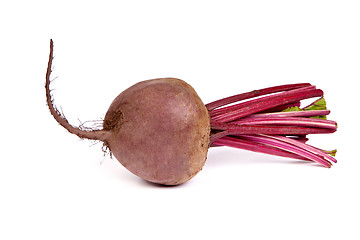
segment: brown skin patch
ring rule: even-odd
[[[176,185],[186,182],[198,173],[202,168],[205,162],[209,145],[210,125],[208,111],[192,87],[182,80],[171,78],[163,78],[139,82],[121,93],[112,103],[104,119],[104,129],[111,129],[111,137],[108,141],[112,154],[130,171],[140,177],[152,182],[167,185]],[[112,126],[117,122],[116,126]]]
[[[115,128],[116,127],[120,127],[122,124],[123,119],[123,115],[121,111],[119,110],[117,111],[116,111],[109,113],[107,118],[104,119],[103,124],[103,129],[106,130],[111,130]]]

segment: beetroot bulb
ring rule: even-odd
[[[337,128],[337,122],[326,119],[330,111],[326,109],[326,105],[323,95],[323,91],[308,83],[290,84],[266,88],[244,93],[221,99],[205,105],[192,87],[184,81],[176,78],[160,78],[138,82],[121,93],[114,99],[105,115],[101,129],[88,130],[71,125],[54,105],[50,89],[50,79],[53,56],[53,41],[51,40],[45,87],[47,104],[52,115],[58,123],[71,133],[81,138],[102,141],[104,145],[119,162],[132,173],[150,182],[165,185],[179,185],[193,178],[204,166],[209,148],[223,146],[233,147],[263,153],[302,160],[317,162],[325,167],[330,167],[332,162],[337,162],[334,157],[336,150],[328,151],[319,149],[307,144],[308,134],[334,133]],[[300,109],[300,101],[309,98],[319,98],[309,105]]]

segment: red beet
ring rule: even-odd
[[[183,81],[175,78],[165,78],[139,82],[121,93],[110,106],[105,116],[104,123],[104,129],[110,132],[108,139],[104,139],[115,157],[129,170],[140,177],[152,182],[170,185],[176,185],[187,181],[200,171],[205,162],[209,145],[210,125],[208,111],[192,87]]]
[[[323,92],[309,84],[292,84],[262,89],[226,98],[204,105],[194,89],[184,81],[174,78],[163,78],[144,81],[135,84],[118,95],[111,104],[105,116],[102,129],[92,130],[84,130],[78,127],[72,126],[54,105],[50,90],[50,78],[53,56],[53,43],[51,39],[50,46],[50,52],[45,85],[47,103],[51,113],[57,122],[71,133],[83,138],[102,141],[119,162],[134,174],[148,181],[165,185],[176,185],[186,182],[198,173],[205,163],[209,146],[229,146],[259,152],[298,159],[315,161],[327,167],[331,166],[330,161],[337,162],[330,154],[336,152],[321,150],[306,144],[306,134],[331,133],[337,130],[336,122],[323,119],[316,119],[312,117],[329,115],[329,111],[323,108],[309,109],[299,109],[300,100],[313,97],[322,97]],[[320,105],[318,101],[306,108]],[[231,106],[225,106],[237,102]]]

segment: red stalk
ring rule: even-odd
[[[326,167],[331,167],[331,163],[327,160],[322,157],[324,156],[321,156],[313,152],[308,150],[308,148],[304,148],[297,145],[294,145],[282,139],[269,137],[267,136],[245,135],[241,137],[254,141],[265,144],[279,148],[285,151],[288,151],[295,154],[306,158],[312,161],[313,161],[317,162]]]
[[[279,149],[263,144],[247,140],[233,137],[225,137],[220,139],[216,140],[214,144],[220,146],[225,146],[237,148],[245,150],[273,155],[278,156],[291,158],[303,160],[309,160],[299,155],[298,155],[285,151]]]
[[[299,84],[291,84],[272,87],[262,89],[236,95],[225,98],[206,104],[207,109],[210,111],[214,110],[216,108],[229,104],[247,99],[264,95],[278,92],[291,90],[293,89],[300,88],[312,85],[308,83],[301,83]]]
[[[330,110],[308,110],[304,111],[299,111],[279,112],[263,113],[257,114],[253,114],[247,117],[246,119],[251,118],[261,118],[284,117],[308,117],[321,116],[325,116],[330,114]]]
[[[293,111],[279,112],[284,109],[295,106],[300,107],[300,101],[304,99],[323,96],[322,90],[318,89],[314,86],[306,84],[292,84],[263,89],[233,96],[216,101],[206,105],[209,111],[212,134],[210,140],[210,146],[226,146],[238,148],[275,155],[313,161],[317,162],[327,167],[331,166],[330,161],[336,162],[336,159],[329,155],[337,151],[325,151],[306,144],[307,140],[306,135],[310,134],[329,133],[334,133],[337,129],[337,122],[323,119],[311,118],[309,117],[324,116],[329,114],[330,110],[317,110]],[[257,97],[264,95],[268,95],[229,106],[222,107],[228,104],[247,99]]]
[[[212,129],[219,130],[224,130],[229,132],[229,135],[247,134],[268,134],[272,135],[276,134],[283,135],[300,135],[315,134],[332,133],[336,131],[336,129],[324,128],[305,127],[293,126],[271,126],[249,125],[240,125],[233,123],[223,123],[215,121],[211,121],[211,125]]]
[[[333,157],[314,147],[313,147],[310,145],[304,144],[293,139],[288,138],[283,136],[267,136],[270,138],[285,142],[301,148],[312,153],[324,158],[331,161],[335,163],[338,161]]]
[[[279,106],[273,108],[267,109],[266,110],[261,112],[262,113],[263,113],[280,112],[288,108],[295,107],[300,107],[301,104],[300,101],[297,102],[289,104],[287,104]]]
[[[299,126],[323,128],[336,129],[337,127],[336,122],[329,120],[311,118],[297,117],[268,117],[264,118],[253,118],[241,119],[233,122],[231,123],[242,125],[272,125],[270,124],[277,125],[282,125]]]
[[[295,90],[287,92],[285,92],[281,95],[265,97],[262,99],[256,99],[247,104],[236,110],[219,115],[213,117],[212,119],[221,122],[228,122],[256,113],[260,112],[267,109],[299,101],[305,99],[313,97],[318,97],[323,95],[322,90],[318,89],[303,89],[303,91],[299,92]]]
[[[215,116],[226,113],[231,112],[237,109],[249,106],[249,105],[263,101],[268,101],[272,99],[283,98],[290,95],[294,95],[300,92],[304,92],[305,90],[316,89],[316,87],[311,85],[306,87],[298,88],[278,93],[276,93],[262,97],[250,100],[236,104],[230,106],[224,107],[210,111],[210,116]],[[277,107],[282,105],[280,105],[272,107],[273,108]]]

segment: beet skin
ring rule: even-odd
[[[151,182],[168,185],[175,185],[183,183],[189,180],[201,170],[205,162],[209,145],[210,125],[208,111],[194,89],[184,81],[173,78],[163,78],[139,82],[124,91],[116,97],[109,108],[104,120],[104,128],[112,133],[107,141],[112,154],[130,171],[136,175]]]

